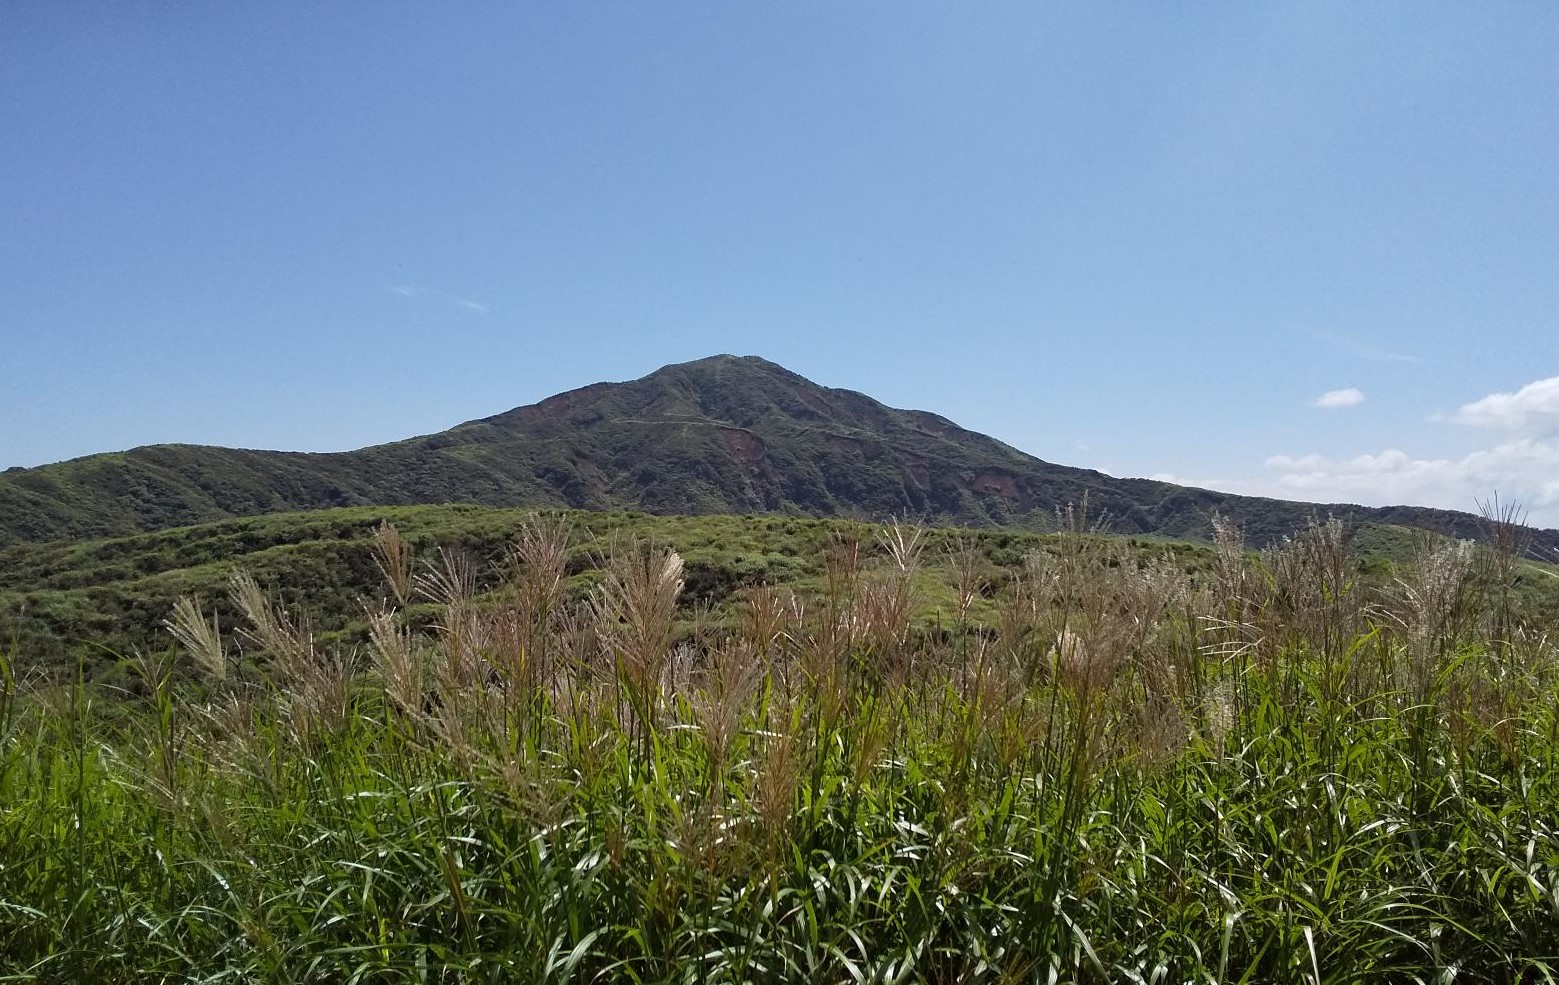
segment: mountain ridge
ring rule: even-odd
[[[892,408],[856,390],[824,387],[761,357],[724,354],[667,366],[631,381],[593,383],[441,431],[348,451],[311,453],[161,443],[0,474],[0,544],[117,536],[233,517],[343,506],[468,502],[482,505],[642,510],[651,513],[766,513],[866,519],[908,514],[936,522],[1046,529],[1059,507],[1085,502],[1122,532],[1206,539],[1214,510],[1239,523],[1254,544],[1270,542],[1319,515],[1421,527],[1460,537],[1480,537],[1484,526],[1472,514],[1410,506],[1372,508],[1346,504],[1311,504],[1231,494],[1053,464],[929,411]],[[1534,531],[1539,547],[1559,547],[1559,531]]]

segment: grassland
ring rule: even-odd
[[[79,669],[91,680],[121,679],[129,668],[122,657],[168,646],[162,624],[179,596],[197,596],[211,605],[224,626],[239,616],[229,599],[228,582],[235,570],[246,570],[309,624],[323,645],[366,643],[367,617],[359,600],[381,594],[381,576],[374,560],[374,531],[381,522],[393,522],[414,550],[429,557],[444,549],[470,558],[479,595],[501,586],[510,544],[534,511],[462,505],[379,508],[359,507],[236,519],[122,538],[21,545],[0,551],[0,640],[23,657],[20,672],[43,673],[55,679],[74,677]],[[872,541],[871,526],[850,521],[758,516],[655,516],[631,512],[567,511],[571,531],[563,595],[572,603],[581,602],[600,579],[602,563],[617,543],[637,539],[675,545],[685,562],[680,627],[685,630],[696,607],[716,620],[729,621],[741,590],[761,583],[814,595],[822,588],[826,550],[840,536]],[[934,569],[946,566],[941,545],[950,538],[961,538],[987,562],[994,589],[1020,571],[1025,553],[1054,543],[1054,538],[1015,530],[929,530],[931,549],[919,599],[927,619],[949,602]],[[1127,542],[1153,554],[1170,552],[1190,570],[1205,569],[1212,554],[1206,545],[1140,539]],[[415,621],[431,619],[433,608],[416,599],[407,614]]]
[[[1549,609],[1521,596],[1518,581],[1548,578],[1521,563],[1516,530],[1496,524],[1490,547],[1423,537],[1398,566],[1363,571],[1336,523],[1254,557],[1225,529],[1216,550],[1176,554],[1089,535],[1080,521],[1036,542],[797,522],[772,560],[753,526],[647,530],[625,514],[583,531],[566,516],[516,517],[493,574],[418,532],[413,513],[373,533],[373,593],[349,604],[364,641],[326,640],[253,576],[219,569],[225,617],[189,598],[165,612],[176,650],[147,649],[132,663],[136,683],[19,683],[26,653],[10,653],[0,704],[0,981],[1315,981],[1551,981],[1559,964],[1559,669]],[[725,593],[721,615],[684,604],[698,550],[763,568]]]

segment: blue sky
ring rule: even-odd
[[[819,382],[938,412],[1051,461],[1303,499],[1470,507],[1495,491],[1559,526],[1559,8],[1553,5],[696,3],[662,4],[60,4],[10,4],[0,19],[0,468],[162,441],[333,451],[437,430],[594,381],[638,377],[664,364],[721,352],[763,354]]]

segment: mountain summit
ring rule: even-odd
[[[1264,543],[1327,513],[1362,521],[1418,526],[1466,537],[1480,534],[1478,519],[1465,513],[1412,507],[1322,506],[1232,495],[1051,464],[929,412],[894,409],[855,391],[823,387],[759,357],[722,355],[668,366],[635,381],[594,384],[435,434],[343,453],[313,454],[162,444],[0,474],[0,543],[119,535],[245,515],[336,506],[458,502],[503,506],[630,508],[655,513],[780,513],[876,519],[898,514],[957,524],[1045,527],[1059,507],[1086,500],[1093,515],[1107,514],[1116,532],[1206,538],[1214,510],[1242,524],[1252,543]]]

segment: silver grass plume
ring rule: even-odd
[[[404,607],[410,600],[413,588],[413,553],[408,543],[402,538],[397,529],[390,521],[385,520],[375,529],[374,540],[376,562],[398,605]]]
[[[208,623],[198,601],[188,596],[181,596],[175,603],[171,618],[164,620],[163,625],[181,646],[193,657],[204,672],[216,681],[226,680],[227,664],[216,615],[214,611]]]

